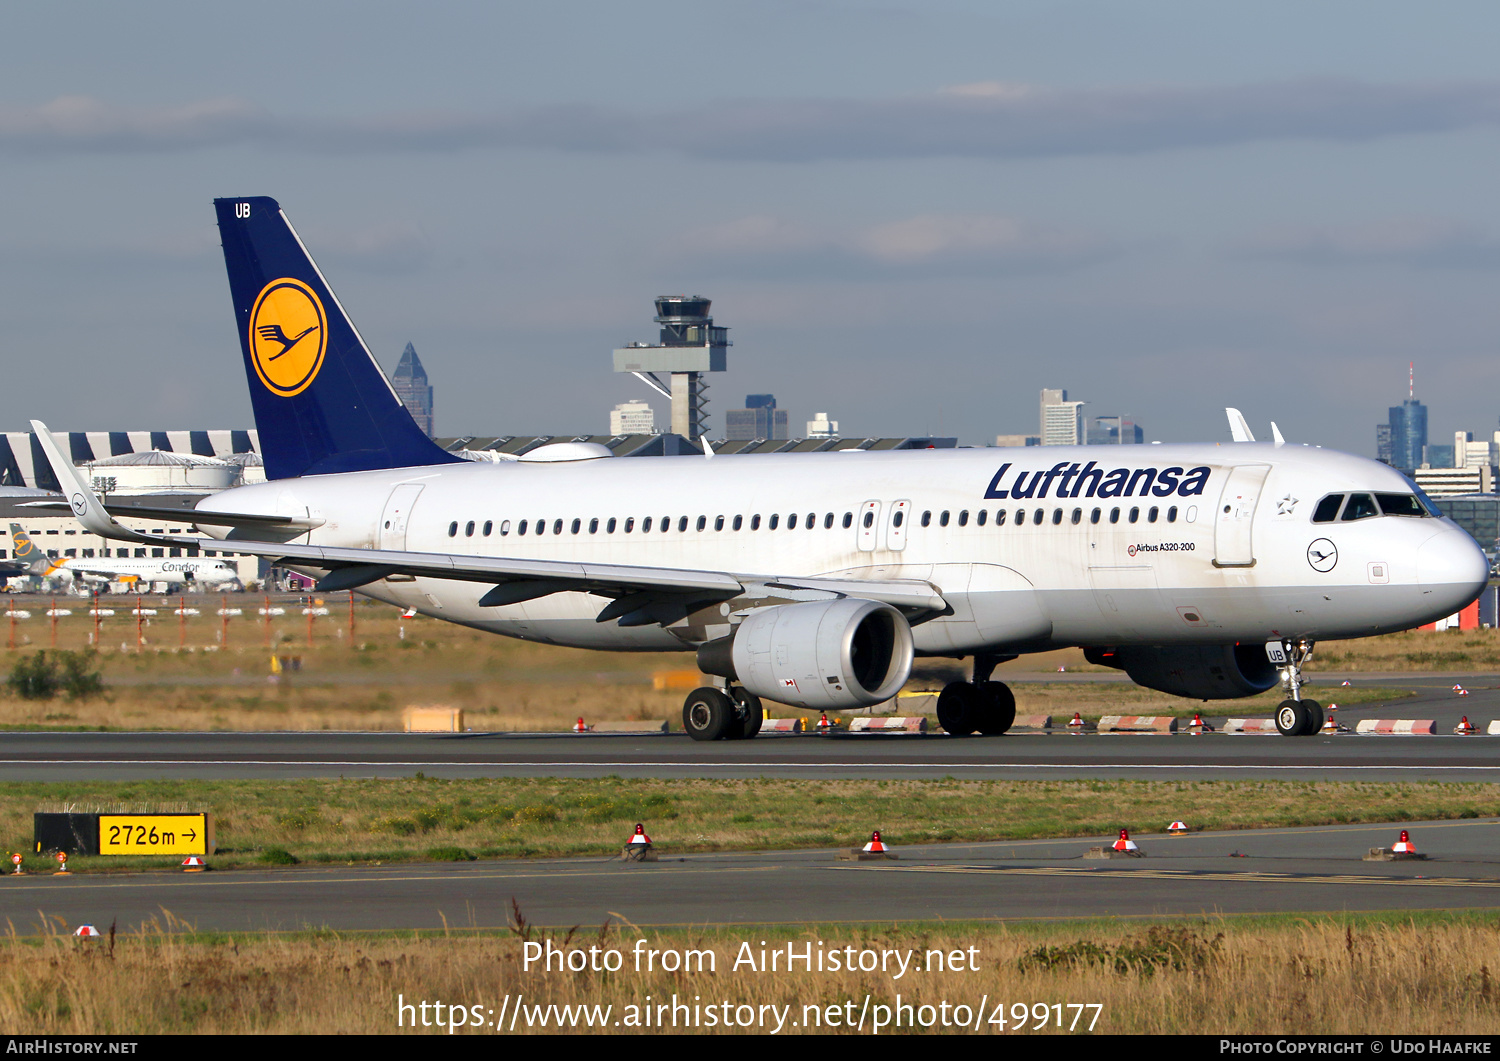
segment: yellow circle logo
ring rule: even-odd
[[[322,365],[326,349],[326,315],[319,299],[306,284],[291,278],[281,278],[268,283],[257,297],[250,316],[248,338],[254,366],[262,383],[275,394],[285,397],[295,396],[307,388],[316,377]]]

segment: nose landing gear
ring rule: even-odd
[[[1288,695],[1278,707],[1275,718],[1278,732],[1284,736],[1303,736],[1318,734],[1324,723],[1324,710],[1317,701],[1301,698],[1301,688],[1306,682],[1302,675],[1302,667],[1312,656],[1314,643],[1307,640],[1286,640],[1282,642],[1282,659],[1272,661],[1284,663],[1281,673],[1282,684]]]

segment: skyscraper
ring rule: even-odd
[[[1389,408],[1388,417],[1390,453],[1389,463],[1396,468],[1410,472],[1420,467],[1424,461],[1424,452],[1427,445],[1427,411],[1425,406],[1414,398],[1414,368],[1409,364],[1409,398],[1399,406]],[[1377,444],[1382,441],[1377,433]]]
[[[1062,389],[1043,389],[1041,393],[1040,416],[1041,445],[1078,445],[1085,443],[1082,409],[1084,401],[1067,401],[1067,391]]]
[[[393,386],[398,398],[411,414],[419,427],[430,437],[434,434],[433,404],[433,389],[428,382],[428,377],[412,343],[408,341],[394,374]]]
[[[756,439],[785,440],[789,438],[788,410],[777,409],[775,397],[770,394],[755,394],[746,396],[745,408],[726,411],[726,439],[743,441]]]

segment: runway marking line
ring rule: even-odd
[[[1118,870],[1053,867],[935,866],[878,867],[856,867],[891,872],[918,872],[975,874],[998,873],[1007,875],[1091,877],[1114,880],[1142,878],[1190,883],[1204,881],[1259,883],[1370,885],[1392,885],[1500,889],[1500,880],[1434,877],[1410,878],[1344,874],[1313,875],[1248,871],[1242,872],[1131,869]]]
[[[1500,772],[1500,765],[1455,765],[1439,763],[1404,765],[1324,765],[1313,762],[1291,765],[1177,763],[1014,763],[1000,762],[974,763],[937,760],[931,762],[761,761],[702,761],[690,759],[675,761],[512,761],[490,760],[385,761],[276,759],[272,760],[35,758],[27,759],[0,759],[0,766],[134,766],[157,767],[205,766],[350,767],[400,768],[668,768],[845,770],[849,769],[1046,770],[1146,770],[1257,771],[1479,771]]]
[[[199,877],[193,880],[178,880],[174,878],[152,881],[143,880],[103,883],[100,878],[86,879],[75,873],[69,883],[54,885],[60,888],[87,888],[100,889],[189,887],[336,884],[374,884],[441,881],[477,881],[513,879],[557,880],[559,876],[535,873],[476,873],[393,876],[293,878],[239,879],[231,880]],[[9,892],[24,890],[33,891],[53,886],[39,879],[8,886],[0,885],[0,897]],[[730,866],[717,872],[764,872],[780,870],[785,867],[774,866]],[[614,876],[624,869],[623,865],[618,870],[573,872],[562,875],[568,878],[604,876]],[[686,870],[686,872],[710,872],[707,868]]]

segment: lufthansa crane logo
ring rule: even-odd
[[[318,375],[326,352],[326,315],[321,301],[306,284],[291,278],[281,278],[268,283],[259,294],[250,315],[248,340],[254,366],[261,381],[271,392],[283,397],[292,397],[306,389]]]

